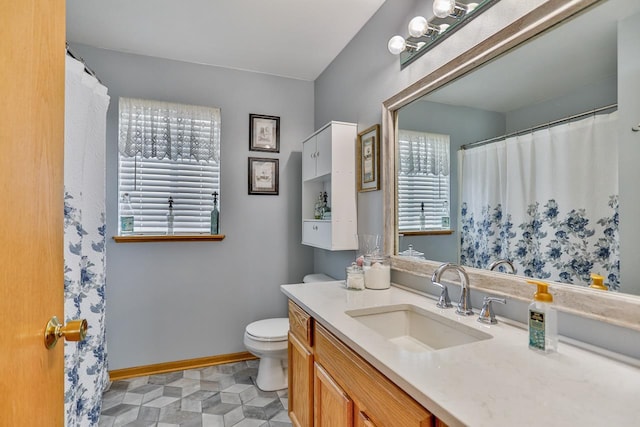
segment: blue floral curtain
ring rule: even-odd
[[[590,273],[603,275],[610,289],[619,290],[618,181],[618,144],[617,113],[613,112],[557,126],[476,148],[459,151],[461,182],[461,240],[460,263],[482,269],[498,259],[508,259],[514,262],[519,275],[587,286],[590,282]]]
[[[65,342],[65,402],[66,426],[98,426],[101,405],[102,393],[108,384],[108,374],[106,360],[105,321],[105,143],[106,113],[109,101],[106,88],[94,78],[85,73],[83,64],[67,56],[66,65],[65,111],[65,148],[64,171],[65,201],[64,205],[65,321],[84,318],[88,323],[87,338],[82,342]]]

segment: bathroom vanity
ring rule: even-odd
[[[289,299],[289,413],[294,426],[450,426],[601,425],[632,426],[640,420],[640,409],[635,400],[640,384],[640,370],[634,361],[621,362],[605,352],[599,354],[562,342],[557,354],[543,355],[528,349],[527,332],[522,325],[503,319],[495,326],[477,322],[477,315],[461,317],[452,309],[437,309],[435,300],[394,286],[386,290],[348,291],[341,280],[310,285],[283,285],[282,290]]]

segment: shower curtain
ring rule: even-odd
[[[82,342],[65,342],[65,412],[66,426],[92,426],[98,424],[101,407],[102,392],[108,384],[104,319],[105,313],[105,145],[106,113],[109,101],[106,88],[95,79],[84,72],[84,64],[67,56],[66,61],[65,113],[64,202],[64,253],[65,321],[85,318],[89,325],[86,339]]]
[[[590,273],[601,274],[612,291],[619,289],[618,182],[618,144],[617,113],[613,112],[547,128],[483,146],[460,151],[461,239],[460,262],[464,265],[485,269],[491,262],[501,259],[513,260],[519,275],[582,285],[590,284]]]

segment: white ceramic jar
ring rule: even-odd
[[[372,255],[368,256],[365,256],[364,267],[364,277],[365,287],[369,289],[388,289],[390,286],[390,257],[382,255]]]

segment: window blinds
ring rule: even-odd
[[[129,193],[134,216],[134,233],[164,233],[167,229],[168,198],[173,197],[174,234],[197,233],[210,233],[210,213],[213,207],[213,191],[219,192],[220,182],[220,167],[212,163],[190,159],[173,160],[167,159],[142,159],[139,155],[134,158],[121,156],[119,170],[120,188],[120,197],[125,193]]]
[[[399,130],[398,199],[398,231],[412,231],[424,229],[442,229],[442,216],[449,216],[450,179],[449,168],[449,136],[430,133]],[[421,219],[422,204],[424,204],[424,223]]]

